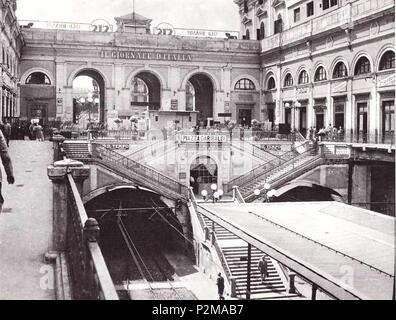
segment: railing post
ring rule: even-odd
[[[231,298],[236,298],[236,278],[234,277],[230,277],[230,284],[231,290],[230,294]]]
[[[65,251],[67,247],[67,240],[66,236],[68,221],[68,191],[66,177],[67,173],[72,173],[73,176],[77,177],[77,186],[80,185],[79,190],[81,193],[83,181],[89,176],[89,167],[83,166],[85,165],[81,162],[68,159],[66,160],[58,161],[47,168],[47,173],[49,178],[53,183],[53,236],[52,251]]]
[[[212,231],[211,230],[210,235],[211,245],[214,246],[216,241],[215,233]]]
[[[317,288],[318,288],[316,284],[312,284],[312,291],[311,300],[316,300]]]
[[[61,146],[62,144],[65,140],[64,136],[57,134],[52,137],[54,153],[54,158],[53,156],[54,162],[62,160],[63,154],[62,156],[61,150]]]
[[[295,282],[295,278],[296,274],[293,272],[289,272],[288,277],[289,275],[289,293],[292,294],[296,293]]]
[[[97,300],[99,293],[97,292],[97,288],[95,284],[94,274],[91,265],[91,259],[88,244],[94,242],[98,242],[100,235],[100,230],[99,225],[96,219],[90,218],[86,222],[83,229],[84,259],[84,281],[83,298],[88,299]]]

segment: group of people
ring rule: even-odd
[[[44,135],[44,129],[39,123],[35,122],[31,122],[30,124],[26,121],[15,121],[12,125],[5,119],[4,121],[0,121],[0,129],[2,132],[8,147],[10,139],[21,140],[25,140],[26,138],[32,140],[43,141],[45,140]]]
[[[318,131],[316,127],[310,127],[307,131],[307,139],[312,141],[316,140],[317,141],[321,141],[325,140],[330,141],[340,141],[343,139],[344,135],[344,131],[342,127],[340,125],[339,128],[338,128],[329,124],[329,126],[325,128],[320,128]]]

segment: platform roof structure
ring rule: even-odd
[[[395,218],[337,202],[314,202],[300,203],[230,204],[223,203],[213,204],[199,204],[199,212],[234,233],[253,246],[263,251],[276,260],[337,299],[381,299],[388,300],[392,299],[394,289],[395,261]]]

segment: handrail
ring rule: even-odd
[[[72,267],[74,295],[79,299],[92,299],[115,300],[119,299],[98,243],[96,237],[89,237],[88,232],[92,230],[86,229],[89,221],[95,219],[89,219],[76,184],[71,173],[67,173],[68,201],[68,214],[67,239],[69,255]],[[94,230],[99,231],[99,228]]]
[[[145,145],[141,148],[129,154],[128,157],[137,161],[143,158],[146,151],[146,150],[151,149],[151,153],[152,152],[152,148],[157,145],[161,142],[165,141],[163,140],[156,140],[156,141],[147,145]]]
[[[249,173],[240,176],[230,181],[227,185],[227,189],[230,190],[234,186],[238,186],[239,188],[243,186],[248,183],[252,182],[253,180],[257,180],[257,178],[267,175],[271,170],[275,168],[279,168],[284,165],[297,160],[302,157],[305,157],[307,154],[312,152],[316,148],[310,148],[301,154],[295,155],[296,150],[293,147],[293,150],[288,152],[284,153],[281,158],[278,158],[258,166],[250,171]]]
[[[99,144],[94,143],[92,153],[94,158],[104,159],[109,162],[116,165],[128,170],[135,175],[136,174],[157,183],[157,184],[181,195],[187,197],[188,193],[188,187],[180,183],[176,180],[170,177],[165,175],[158,171],[153,168],[144,165],[138,162],[128,158],[119,153],[109,149]]]
[[[218,243],[218,240],[216,235],[213,230],[214,243],[213,241],[213,244],[215,249],[217,253],[224,270],[225,270],[225,274],[228,282],[231,288],[232,273],[230,267],[224,254]]]
[[[250,151],[244,149],[241,144],[246,145],[250,148],[251,148],[251,154],[255,157],[262,160],[266,161],[270,161],[274,159],[275,158],[280,158],[279,156],[271,153],[260,148],[248,141],[246,141],[242,140],[240,145],[233,143],[232,146],[237,149],[243,152]]]
[[[238,187],[239,186],[233,186],[233,198],[237,200],[240,203],[245,203],[245,200],[242,195]]]

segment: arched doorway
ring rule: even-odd
[[[187,108],[199,112],[197,118],[197,122],[200,126],[205,127],[213,124],[213,109],[214,91],[214,87],[211,79],[207,75],[202,73],[199,73],[192,76],[188,81],[186,85],[186,94]]]
[[[96,124],[103,124],[106,120],[105,109],[105,82],[102,76],[98,71],[91,69],[85,69],[77,73],[73,81],[73,122],[77,124],[82,128],[85,129],[89,126]]]
[[[132,78],[131,89],[131,113],[135,123],[138,129],[145,130],[149,129],[150,123],[149,124],[150,119],[149,112],[151,110],[159,110],[161,106],[161,84],[159,79],[153,74],[146,71],[144,71],[139,73]]]
[[[209,193],[211,189],[211,184],[218,184],[218,167],[215,161],[211,157],[207,156],[201,156],[196,158],[193,162],[190,167],[190,186],[193,188],[194,194],[200,195],[203,190],[205,190]]]

